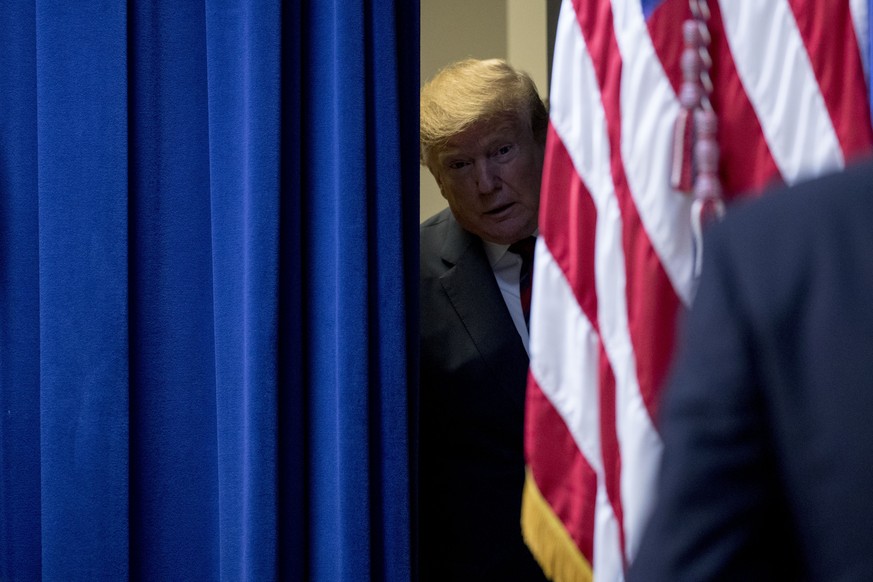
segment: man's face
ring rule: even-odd
[[[517,120],[505,120],[479,123],[451,139],[442,150],[437,152],[430,168],[456,219],[467,230],[487,241],[502,244],[510,244],[532,234],[537,226],[540,188],[544,150],[534,139],[530,128]]]

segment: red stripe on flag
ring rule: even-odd
[[[665,0],[653,12],[647,21],[647,25],[654,49],[668,79],[678,96],[682,81],[682,72],[680,64],[681,55],[684,49],[684,44],[682,34],[682,23],[691,17],[690,7],[687,0]]]
[[[724,29],[719,2],[710,2],[711,13],[710,28],[712,39],[713,66],[712,71],[714,90],[711,100],[719,120],[718,138],[721,154],[719,168],[726,199],[730,199],[752,190],[759,191],[782,182],[781,175],[764,136],[759,120],[739,77]]]
[[[846,161],[850,161],[868,153],[873,145],[873,131],[868,107],[866,86],[858,43],[848,2],[843,1],[821,0],[814,2],[807,0],[788,0],[804,43]]]
[[[577,173],[563,141],[550,123],[548,130],[546,152],[544,164],[540,210],[540,229],[549,251],[567,279],[579,305],[593,327],[597,331],[597,298],[595,289],[594,256],[597,214],[596,208],[589,192]]]
[[[594,521],[597,480],[595,472],[581,453],[564,421],[541,390],[534,377],[530,375],[528,379],[526,412],[525,449],[528,464],[537,486],[589,564],[593,564]]]
[[[616,386],[615,377],[601,342],[600,347],[599,361],[600,433],[604,475],[606,490],[611,501],[618,525],[622,557],[626,560],[627,553],[625,539],[623,506],[621,500],[621,467],[622,459],[617,435],[616,416]]]
[[[630,195],[620,151],[621,132],[620,91],[622,63],[614,33],[611,5],[608,0],[586,3],[582,0],[574,0],[573,7],[592,60],[606,116],[609,145],[611,152],[611,171],[620,208],[623,218],[627,217],[626,209]],[[623,512],[620,485],[620,450],[612,444],[617,442],[615,431],[615,384],[613,375],[606,358],[601,358],[600,383],[600,393],[601,443],[607,495],[619,526],[620,545],[622,556],[626,556],[626,546],[623,523]],[[626,260],[629,264],[633,255],[627,254],[627,234],[623,232]],[[628,268],[628,289],[631,289],[630,281],[632,274]]]
[[[681,306],[681,302],[668,279],[658,256],[642,234],[636,237],[635,266],[635,276],[628,275],[628,322],[637,364],[636,371],[641,395],[651,418],[656,420],[659,400],[672,360],[676,334],[676,317]]]
[[[608,0],[600,0],[595,4],[581,0],[574,0],[574,8],[596,71],[606,117],[614,186],[622,218],[622,235],[626,266],[626,281],[629,331],[636,359],[640,392],[652,418],[656,416],[658,399],[672,356],[675,316],[680,302],[643,226],[631,194],[621,154],[621,77],[622,63],[614,33],[611,5]],[[642,94],[646,89],[642,87],[632,87],[627,89]],[[653,301],[653,293],[662,303]],[[584,4],[590,8],[582,10]]]

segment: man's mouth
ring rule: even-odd
[[[502,205],[490,210],[485,212],[485,214],[491,216],[495,216],[501,214],[506,211],[513,206],[513,203],[507,203],[509,204]]]

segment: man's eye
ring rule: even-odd
[[[460,169],[467,165],[467,162],[459,160],[455,161],[453,161],[448,164],[449,169]]]
[[[504,156],[511,152],[513,148],[513,144],[507,144],[500,147],[496,150],[496,155],[499,156]]]

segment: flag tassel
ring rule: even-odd
[[[580,551],[559,519],[554,513],[548,502],[544,499],[528,467],[526,476],[522,500],[522,531],[525,542],[548,578],[557,582],[593,582],[593,575],[591,566]]]
[[[675,190],[690,193],[693,187],[692,144],[694,139],[693,130],[693,118],[689,109],[683,107],[679,113],[674,127],[672,164],[671,171],[671,185]]]

